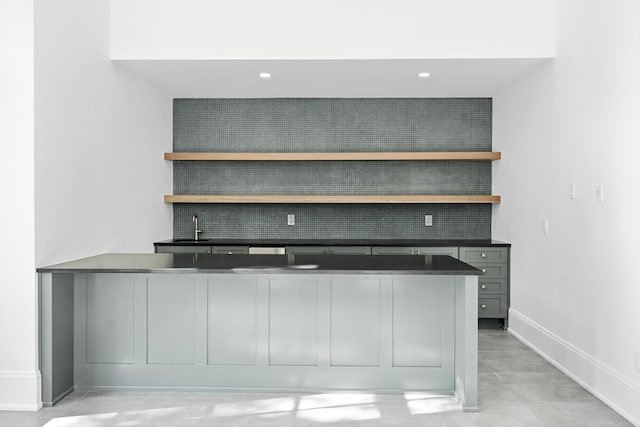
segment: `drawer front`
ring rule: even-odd
[[[480,276],[478,286],[478,293],[479,297],[486,294],[493,295],[499,294],[502,295],[507,295],[507,279],[488,279]]]
[[[457,247],[415,247],[414,250],[414,254],[419,255],[448,255],[453,257],[457,259],[459,251]]]
[[[328,248],[323,246],[286,246],[286,254],[299,254],[322,255],[327,253]]]
[[[508,271],[507,264],[489,264],[473,262],[469,262],[467,263],[477,268],[482,270],[483,274],[479,277],[479,281],[486,279],[495,279],[508,278]]]
[[[211,246],[156,246],[156,253],[211,253]]]
[[[211,251],[212,254],[248,254],[249,250],[249,246],[212,246]]]
[[[477,262],[503,263],[507,264],[508,248],[500,247],[495,248],[491,247],[484,247],[474,248],[464,247],[460,249],[460,260],[470,263]]]
[[[507,314],[506,297],[496,296],[494,297],[483,297],[478,299],[478,318],[493,318],[506,317]]]
[[[373,246],[372,249],[372,255],[412,255],[413,247],[403,247],[381,246]]]
[[[344,255],[371,255],[371,246],[329,246],[327,254]]]

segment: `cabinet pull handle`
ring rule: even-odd
[[[486,309],[486,304],[481,304],[481,309],[484,309],[482,310]]]
[[[417,250],[416,254],[417,252],[417,255],[421,255],[420,252],[420,250]]]
[[[414,251],[415,250],[411,249],[410,254],[413,255],[414,255]]]
[[[229,250],[228,254],[232,254],[231,250],[230,252]]]
[[[481,270],[484,275],[486,273],[486,269],[482,268]]]
[[[486,289],[486,285],[482,284],[481,287],[481,289]]]
[[[486,258],[487,254],[483,252],[482,254],[481,252],[481,258]]]

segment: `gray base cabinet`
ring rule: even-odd
[[[465,262],[483,271],[478,281],[478,314],[479,318],[492,318],[501,319],[505,328],[508,328],[508,311],[510,304],[510,286],[509,282],[510,254],[508,247],[460,247],[460,259]]]
[[[371,250],[373,255],[448,255],[454,258],[458,259],[459,255],[459,251],[458,247],[402,247],[380,246],[373,246]]]
[[[194,245],[159,245],[155,247],[155,253],[211,253],[211,246],[209,245],[198,246]]]
[[[207,245],[156,245],[155,250],[156,253],[197,253],[220,254],[249,254],[249,246],[221,246],[213,245],[215,246]]]
[[[301,255],[305,254],[322,255],[371,255],[371,246],[286,246],[286,254],[297,254]]]

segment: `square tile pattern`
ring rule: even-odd
[[[273,99],[174,99],[174,152],[264,152],[425,151],[492,151],[492,106],[490,98],[402,99],[324,99],[277,98]],[[296,194],[347,195],[362,194],[491,195],[491,162],[471,161],[269,161],[227,162],[174,161],[174,194]],[[421,205],[368,206],[369,214],[358,204],[312,205],[283,206],[208,204],[189,206],[174,204],[174,238],[190,238],[192,215],[210,219],[202,238],[247,238],[262,237],[283,238],[326,238],[328,234],[344,238],[435,239],[489,239],[491,232],[490,205],[425,206]],[[286,214],[295,208],[300,225],[286,228]],[[424,228],[424,216],[428,213],[434,215],[433,227]]]
[[[391,394],[379,394],[363,391],[339,393],[245,393],[158,391],[102,391],[74,392],[53,408],[44,408],[37,412],[0,412],[0,427],[45,426],[50,427],[73,426],[303,426],[430,426],[445,427],[468,426],[507,427],[518,426],[598,426],[632,426],[628,422],[507,332],[497,329],[481,329],[479,333],[479,412],[463,412],[452,397],[421,393]]]

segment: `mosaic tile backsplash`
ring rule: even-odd
[[[174,99],[174,152],[278,152],[393,151],[491,151],[491,99],[482,98],[409,99]],[[491,235],[491,206],[487,204],[334,204],[174,204],[174,238],[191,238],[192,232],[191,215],[198,214],[203,231],[202,238],[255,239],[278,238],[305,239],[489,239]],[[491,194],[491,162],[471,161],[327,161],[220,162],[174,161],[174,194],[452,194]],[[433,214],[433,227],[424,227],[424,214]],[[287,214],[296,214],[296,226],[286,226]]]

